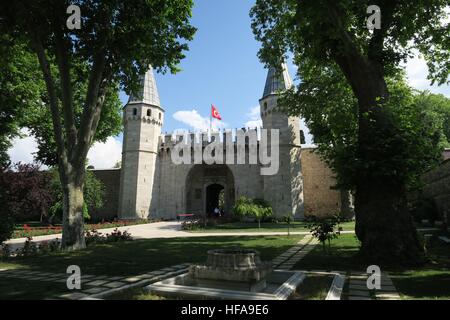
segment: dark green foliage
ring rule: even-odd
[[[263,218],[270,217],[273,213],[271,205],[266,201],[262,199],[252,199],[241,196],[236,202],[235,207],[234,205],[233,211],[237,216],[244,217],[253,217],[258,221],[258,225],[260,229],[260,223]]]
[[[0,244],[10,239],[14,231],[15,224],[13,218],[2,210],[0,212]]]
[[[86,174],[84,189],[84,194],[83,217],[86,219],[90,219],[89,209],[98,209],[103,206],[103,202],[105,191],[104,186],[100,180],[96,178],[93,172],[88,170]],[[52,223],[60,222],[62,220],[63,208],[63,195],[61,185],[57,171],[53,169],[52,172],[53,179],[52,180],[52,193],[55,200],[53,204],[49,210],[52,219]]]
[[[448,0],[413,1],[409,0],[380,0],[375,3],[381,10],[382,21],[380,29],[370,30],[366,27],[367,7],[373,3],[369,1],[323,1],[257,0],[251,11],[253,33],[262,45],[258,55],[265,64],[279,67],[289,52],[293,53],[295,64],[299,66],[299,77],[305,71],[306,97],[326,99],[324,113],[320,104],[311,106],[312,121],[318,121],[326,126],[319,126],[322,137],[318,136],[318,142],[334,145],[325,151],[330,152],[331,166],[338,174],[340,184],[354,190],[355,202],[356,234],[361,243],[361,254],[379,261],[389,259],[396,263],[423,262],[423,248],[420,244],[407,207],[407,190],[418,185],[417,175],[427,167],[431,167],[438,159],[441,134],[429,121],[422,121],[423,113],[413,106],[410,90],[406,90],[401,80],[401,64],[418,49],[427,60],[430,81],[441,84],[449,82],[450,52],[450,30],[445,11],[448,7]],[[334,108],[330,103],[336,103],[340,109]],[[315,81],[314,67],[319,78]],[[351,90],[353,95],[345,94]],[[343,117],[338,116],[344,110]],[[329,118],[331,125],[326,125]]]
[[[374,152],[387,155],[375,158],[372,163],[367,161],[361,162],[357,154],[358,140],[358,103],[350,87],[340,72],[334,68],[323,68],[302,63],[300,72],[303,76],[303,81],[297,90],[288,90],[280,99],[280,108],[292,115],[299,115],[303,117],[318,147],[317,151],[336,173],[339,187],[354,190],[357,180],[361,178],[361,173],[379,175],[381,179],[394,179],[398,182],[402,181],[410,188],[420,187],[419,178],[421,174],[437,165],[440,161],[443,147],[448,144],[444,129],[447,114],[445,105],[450,105],[450,100],[440,95],[435,95],[424,92],[415,93],[405,82],[401,73],[396,78],[388,79],[388,85],[391,100],[382,107],[395,125],[395,137],[380,135],[376,144],[373,148]],[[436,100],[440,103],[431,103]]]
[[[328,242],[328,250],[330,250],[331,244],[331,240],[337,238],[342,230],[339,226],[339,217],[337,216],[327,218],[315,218],[308,222],[308,227],[313,236],[319,240],[322,244],[324,253],[326,250],[326,242]]]

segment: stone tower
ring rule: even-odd
[[[120,219],[132,219],[147,218],[149,214],[150,202],[151,204],[154,183],[159,139],[161,134],[161,128],[163,123],[164,111],[161,106],[152,67],[141,77],[140,87],[139,91],[131,96],[123,111],[123,117],[124,129],[122,159],[122,165],[120,185],[119,216]]]
[[[293,84],[286,65],[287,64],[283,64],[281,73],[274,68],[269,68],[263,95],[263,97],[259,100],[263,125],[264,129],[279,129],[279,170],[277,174],[273,175],[264,176],[264,198],[271,203],[274,213],[277,217],[282,217],[290,213],[297,219],[303,218],[303,183],[301,167],[300,126],[298,117],[291,117],[280,111],[277,107],[277,102],[279,93],[292,87]]]

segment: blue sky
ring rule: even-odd
[[[205,129],[209,127],[210,104],[215,104],[224,120],[219,124],[227,128],[240,128],[245,125],[253,126],[259,122],[258,100],[262,96],[267,72],[257,58],[259,43],[255,40],[251,30],[249,12],[255,0],[195,0],[192,23],[198,30],[183,61],[180,66],[182,71],[175,75],[168,74],[164,75],[156,74],[156,80],[162,105],[165,110],[165,121],[162,132],[172,132],[178,129]],[[90,164],[98,168],[110,168],[121,159],[122,143],[122,134],[118,137],[110,137],[106,143],[95,143],[88,154]],[[423,59],[416,57],[409,60],[405,66],[410,85],[418,89],[427,89],[436,93],[443,93],[450,97],[450,86],[432,87],[426,78],[428,70]],[[29,137],[13,140],[13,146],[8,152],[13,162],[32,162],[37,145],[33,137]],[[288,69],[295,82],[296,69],[288,60]],[[125,94],[121,93],[121,99],[124,105],[128,99]],[[312,138],[307,135],[307,143]],[[307,131],[303,124],[301,128]]]
[[[168,132],[181,128],[192,129],[188,124],[174,119],[173,114],[178,111],[198,111],[193,117],[203,116],[208,119],[211,104],[215,104],[228,128],[242,127],[251,117],[249,114],[252,108],[258,105],[258,100],[262,94],[265,82],[266,71],[256,56],[259,46],[251,31],[249,12],[254,0],[197,0],[194,7],[192,23],[198,30],[194,39],[190,44],[190,48],[181,64],[182,71],[174,75],[168,74],[157,74],[156,78],[161,102],[166,112],[165,117],[164,130]],[[122,93],[122,101],[126,103],[127,97]],[[290,71],[293,77],[295,72],[291,64]]]

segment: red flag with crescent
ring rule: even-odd
[[[218,111],[214,105],[211,105],[212,109],[211,110],[211,115],[214,119],[215,118],[219,120],[223,120],[222,119]]]

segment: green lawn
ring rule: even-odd
[[[7,299],[11,299],[29,300],[27,299],[38,300],[43,299],[47,297],[51,297],[55,295],[60,294],[68,293],[67,288],[65,283],[61,283],[24,280],[25,279],[18,279],[2,278],[0,275],[0,299],[3,300]]]
[[[288,228],[288,223],[261,223],[261,227],[259,230],[257,222],[233,222],[231,223],[218,223],[218,224],[197,230],[193,230],[192,232],[286,232],[287,234]],[[291,224],[291,232],[300,232],[309,231],[306,222],[300,221],[296,221]],[[350,231],[354,230],[355,223],[353,222],[345,222],[340,224],[344,231]]]
[[[428,248],[428,254],[431,261],[423,266],[414,269],[408,268],[393,268],[380,266],[382,271],[388,271],[392,279],[402,298],[407,299],[450,299],[450,246],[438,241],[433,241]],[[354,235],[344,234],[332,241],[331,246],[330,254],[323,253],[321,244],[317,246],[296,265],[294,269],[313,270],[336,270],[347,271],[351,270],[364,272],[369,264],[358,258],[357,254],[359,247],[358,241]]]
[[[270,260],[287,250],[300,240],[302,236],[271,236],[235,237],[205,237],[137,240],[126,242],[105,244],[92,246],[80,251],[65,253],[55,253],[44,256],[11,259],[6,263],[0,261],[0,268],[27,268],[49,272],[65,273],[68,265],[76,265],[80,266],[82,274],[117,276],[134,275],[159,269],[176,264],[188,262],[204,262],[206,258],[206,251],[215,248],[231,248],[236,247],[251,248],[260,251],[262,260]],[[17,295],[11,296],[11,292],[18,292],[19,286],[15,284],[17,279],[10,278],[0,281],[0,299],[17,297]],[[27,288],[33,295],[41,293],[43,297],[47,296],[47,284],[35,281],[26,281]],[[58,284],[53,284],[56,289]]]
[[[312,274],[308,274],[307,276],[290,299],[291,300],[325,300],[326,297],[333,281],[333,276],[328,275]]]

